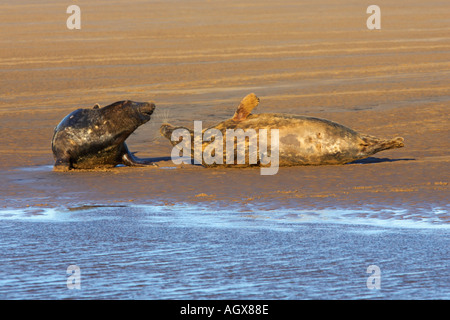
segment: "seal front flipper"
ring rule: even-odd
[[[57,159],[56,160],[53,169],[54,171],[65,172],[63,171],[68,171],[70,170],[72,166],[69,158],[68,160],[59,158]]]
[[[259,104],[259,99],[255,94],[251,93],[246,96],[240,103],[232,119],[236,121],[242,121],[246,119],[250,114],[253,109]]]

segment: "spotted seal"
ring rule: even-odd
[[[78,109],[69,114],[55,127],[52,142],[52,149],[55,161],[54,170],[59,171],[66,171],[70,169],[90,169],[114,167],[119,164],[130,166],[138,166],[153,165],[152,162],[136,158],[127,148],[125,141],[138,127],[149,121],[155,108],[154,103],[144,102],[136,102],[128,101],[119,101],[102,108],[97,104],[92,109]]]
[[[222,133],[223,141],[225,143],[227,130],[234,129],[235,131],[241,129],[245,131],[251,129],[255,130],[259,141],[261,129],[278,129],[279,138],[278,142],[279,152],[279,166],[316,165],[328,165],[343,164],[366,158],[383,150],[404,147],[404,139],[400,137],[392,139],[382,139],[370,135],[362,134],[340,124],[328,120],[305,116],[274,113],[252,114],[252,110],[259,104],[259,98],[253,94],[249,94],[244,98],[231,118],[202,131],[202,135],[209,130],[215,129]],[[172,138],[172,134],[176,129],[186,130],[190,133],[192,141],[191,157],[195,158],[194,142],[195,138],[194,131],[183,127],[175,127],[166,123],[160,127],[160,134],[169,139],[174,146],[178,145],[180,141]],[[245,138],[235,142],[235,150],[249,150],[244,162],[238,166],[248,166],[251,152],[248,147],[249,143]],[[202,139],[202,152],[209,151],[208,146],[212,144],[211,139]],[[219,161],[221,165],[228,166],[236,165],[236,162],[230,164],[226,160],[226,151],[223,147],[223,161]],[[215,166],[219,163],[206,163],[203,158],[201,163],[205,166]],[[239,149],[238,144],[244,144],[244,149]],[[271,139],[267,139],[270,148]],[[253,151],[261,154],[260,151]],[[239,155],[235,154],[235,159]],[[257,164],[261,165],[260,160]]]

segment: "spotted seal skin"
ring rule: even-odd
[[[127,148],[125,141],[137,128],[150,120],[156,105],[150,102],[134,102],[129,100],[116,102],[102,108],[97,104],[91,109],[78,109],[66,116],[55,129],[52,141],[52,149],[55,161],[54,171],[66,171],[72,169],[86,169],[109,168],[122,164],[129,166],[137,166],[154,165],[152,162],[136,158]]]
[[[404,146],[404,139],[400,137],[392,139],[383,139],[360,133],[337,123],[328,120],[312,117],[274,113],[252,114],[251,112],[259,103],[259,99],[254,94],[250,94],[242,100],[233,117],[212,127],[221,131],[225,146],[226,129],[254,129],[258,135],[259,129],[279,129],[279,166],[318,165],[332,165],[343,164],[369,157],[378,152],[395,148],[400,148]],[[183,127],[176,127],[164,123],[159,130],[162,135],[170,140],[173,131],[180,128],[189,130],[192,138],[192,149],[194,146],[194,131]],[[248,162],[248,141],[245,141],[246,158]],[[225,147],[223,148],[224,156],[223,166],[228,166],[225,160],[226,156]],[[211,142],[203,141],[203,150]],[[171,141],[172,145],[177,145],[179,141]],[[268,150],[270,150],[270,138],[268,138]],[[203,162],[203,166],[212,166],[207,164]],[[192,158],[194,154],[194,150],[192,150]],[[247,161],[246,164],[241,166],[248,166]],[[205,128],[203,132],[209,129]]]

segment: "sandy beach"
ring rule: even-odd
[[[450,50],[450,5],[442,1],[378,1],[381,11],[381,30],[369,30],[366,26],[368,4],[347,0],[338,4],[331,0],[307,1],[117,1],[75,2],[81,9],[81,30],[69,30],[66,26],[68,2],[22,0],[0,4],[0,73],[0,134],[2,138],[0,158],[0,209],[27,210],[27,214],[44,214],[47,210],[101,207],[154,205],[168,208],[190,204],[251,214],[256,210],[274,212],[280,208],[297,210],[364,209],[380,212],[394,208],[407,209],[416,218],[438,219],[438,225],[449,226]],[[202,120],[205,127],[230,118],[242,98],[252,91],[262,100],[254,113],[274,112],[298,114],[328,119],[364,133],[384,138],[404,137],[405,148],[381,152],[368,159],[347,165],[281,168],[274,176],[262,176],[259,169],[215,168],[187,165],[176,165],[170,160],[171,144],[158,134],[162,120],[192,128],[194,120]],[[104,106],[120,100],[153,101],[157,107],[153,120],[139,128],[127,141],[128,147],[140,157],[156,159],[158,167],[138,168],[120,167],[103,171],[52,172],[51,140],[54,128],[65,115],[78,108],[90,108],[97,103]],[[448,255],[442,260],[448,267]]]

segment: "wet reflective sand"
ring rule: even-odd
[[[450,234],[448,224],[431,215],[416,219],[403,212],[349,212],[336,210],[312,211],[275,210],[270,212],[239,213],[189,205],[183,206],[76,208],[69,210],[52,209],[33,212],[29,211],[1,211],[2,250],[0,256],[3,266],[0,272],[1,297],[8,299],[298,299],[446,299],[450,298],[448,266]],[[66,269],[70,265],[77,265],[81,272],[81,289],[68,289]],[[368,289],[367,282],[371,274],[366,271],[371,264],[380,267],[380,289]]]

